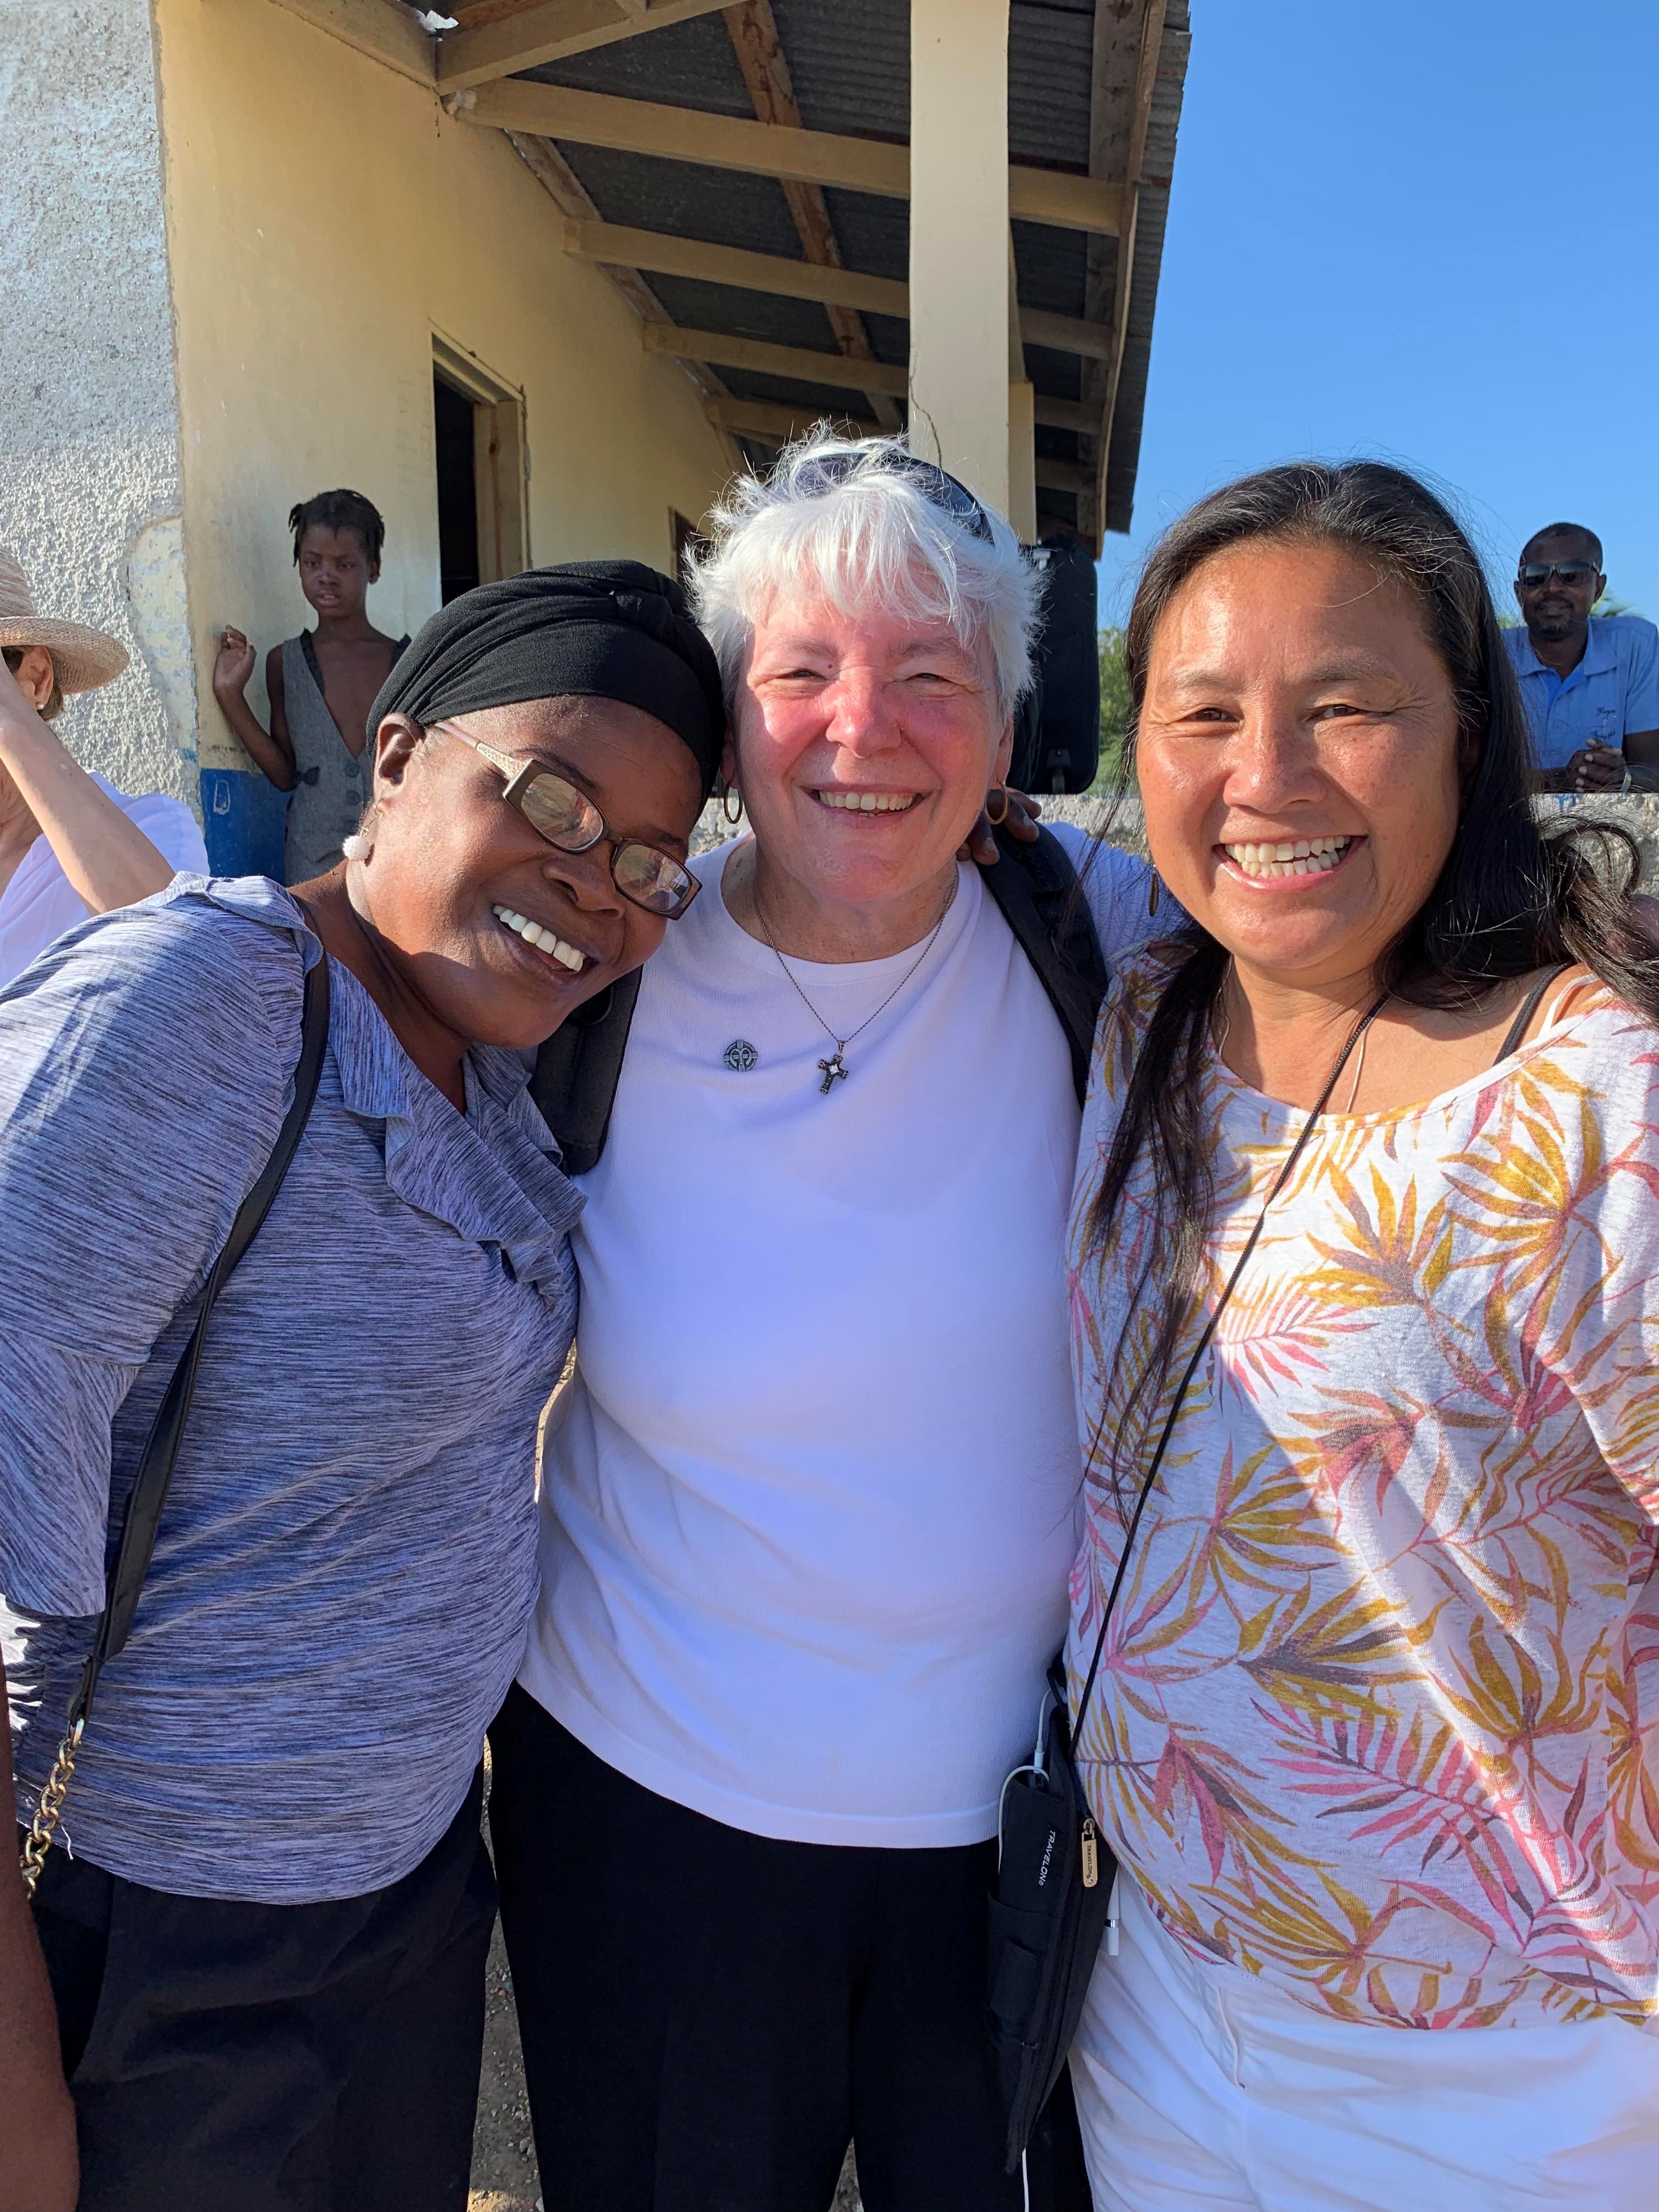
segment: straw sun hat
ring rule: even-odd
[[[125,647],[111,636],[81,623],[41,617],[36,614],[25,572],[11,553],[0,548],[0,648],[22,649],[39,645],[52,652],[58,690],[66,695],[90,690],[110,682],[125,671],[130,657]]]

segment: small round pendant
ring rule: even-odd
[[[746,1039],[738,1038],[728,1044],[721,1056],[727,1069],[735,1073],[750,1072],[757,1066],[760,1057],[757,1048]]]

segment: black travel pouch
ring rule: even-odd
[[[1091,1814],[1072,1753],[1062,1657],[1048,1671],[1049,1694],[1033,1760],[1009,1777],[1002,1798],[998,1874],[988,1906],[988,2018],[1007,2121],[1006,2170],[1017,2172],[1034,2127],[1060,2074],[1075,2033],[1109,1912],[1116,1863]]]

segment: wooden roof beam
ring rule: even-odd
[[[452,111],[467,122],[582,144],[897,198],[908,198],[908,149],[903,144],[791,127],[515,79],[489,83],[454,96]],[[1116,234],[1122,198],[1121,186],[1106,180],[1016,165],[1010,168],[1010,215],[1018,219],[1102,235]]]
[[[785,404],[726,397],[708,399],[704,411],[717,428],[781,444],[804,434],[826,417],[824,411]],[[1097,421],[1097,411],[1079,403],[1046,398],[1040,395],[1036,399],[1036,419],[1039,424],[1075,431],[1093,428]],[[872,421],[849,414],[832,413],[828,419],[862,437],[878,434],[881,426]],[[1075,465],[1043,461],[1041,467]],[[1062,489],[1074,489],[1069,479]]]
[[[1092,489],[1095,479],[1093,470],[1086,464],[1051,459],[1039,455],[1035,462],[1035,478],[1037,488],[1070,492],[1082,495]]]
[[[804,125],[770,0],[745,0],[724,10],[726,27],[757,120],[797,128]],[[813,185],[780,179],[780,186],[807,260],[828,267],[841,267],[842,258],[823,189]],[[860,312],[847,304],[825,301],[825,315],[839,349],[854,358],[873,359],[873,351]],[[876,420],[889,430],[898,427],[902,416],[889,394],[866,393]]]
[[[908,392],[908,371],[905,367],[859,360],[844,356],[749,339],[724,333],[644,324],[641,331],[646,350],[681,359],[840,389],[867,392],[872,386],[895,398],[903,398]]]
[[[1097,539],[1103,539],[1108,497],[1111,440],[1127,336],[1132,296],[1139,183],[1163,43],[1168,0],[1143,0],[1142,19],[1129,123],[1129,140],[1125,163],[1113,309],[1114,343],[1103,380],[1095,484],[1090,495],[1097,517]]]
[[[908,313],[908,288],[905,283],[828,265],[600,222],[567,222],[562,236],[566,252],[579,258],[905,319]],[[1019,328],[1023,342],[1105,362],[1112,358],[1113,334],[1110,327],[1038,310],[1020,308]]]
[[[474,10],[457,9],[460,27],[445,35],[437,58],[436,82],[441,91],[450,94],[720,9],[727,0],[541,0],[498,20],[485,20],[475,27],[468,21]]]
[[[825,418],[824,411],[798,408],[775,403],[726,398],[707,400],[703,411],[718,429],[760,439],[779,447],[803,435]],[[872,419],[836,413],[829,417],[837,425],[861,437],[881,435],[883,428]]]
[[[858,362],[845,356],[744,337],[732,334],[653,323],[641,332],[647,349],[690,362],[738,369],[838,389],[866,390],[873,381],[882,392],[901,399],[908,395],[908,369],[901,365]],[[1074,430],[1097,428],[1098,415],[1085,404],[1037,397],[1035,420],[1044,426]]]
[[[899,317],[908,315],[908,287],[903,282],[864,275],[842,267],[726,246],[601,222],[565,224],[564,250],[576,258],[619,264],[738,288]]]

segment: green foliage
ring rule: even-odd
[[[1132,717],[1131,696],[1124,655],[1125,633],[1121,628],[1106,627],[1098,633],[1101,744],[1099,770],[1092,789],[1097,793],[1111,788],[1117,775]]]

